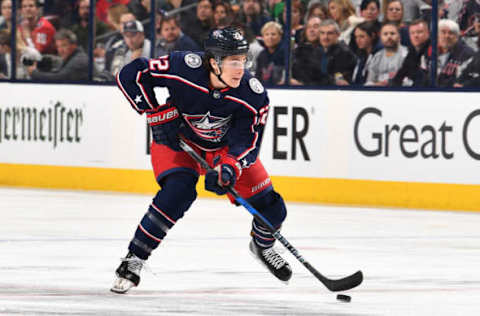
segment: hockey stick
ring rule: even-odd
[[[275,229],[272,224],[251,205],[237,193],[235,189],[231,187],[227,187],[228,192],[234,197],[237,202],[243,206],[252,214],[254,218],[267,228],[272,233],[273,237],[285,246],[310,272],[332,292],[343,291],[351,289],[361,284],[363,280],[363,275],[361,271],[359,271],[349,276],[339,279],[331,279],[326,277],[319,272],[300,254],[298,250],[289,243],[286,238],[282,236],[280,232]],[[212,169],[205,160],[186,143],[182,140],[179,141],[180,147],[202,166],[207,171],[212,170]]]

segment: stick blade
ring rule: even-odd
[[[333,292],[344,291],[354,288],[361,284],[363,281],[363,275],[362,271],[357,271],[357,272],[351,275],[344,278],[338,279],[329,279],[325,277],[324,276],[322,280],[320,280],[329,290]]]

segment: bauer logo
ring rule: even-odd
[[[436,123],[426,121],[421,123],[416,119],[415,123],[409,122],[399,122],[398,115],[396,120],[386,118],[385,112],[375,107],[368,107],[360,111],[356,117],[354,125],[354,142],[357,149],[364,157],[391,157],[399,154],[405,158],[438,159],[451,160],[462,151],[475,160],[480,160],[480,141],[479,137],[480,125],[480,109],[468,112],[461,118],[461,122],[449,122],[453,118],[447,117],[437,118]],[[426,116],[425,120],[432,119]]]
[[[81,109],[77,108],[68,108],[58,101],[47,107],[12,107],[0,108],[0,143],[13,142],[32,142],[50,144],[54,149],[62,143],[80,143],[82,139],[81,136],[81,129],[83,122],[83,113]]]

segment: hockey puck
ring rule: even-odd
[[[337,298],[337,300],[344,302],[349,302],[351,301],[351,297],[347,295],[339,294],[338,294],[336,298]]]

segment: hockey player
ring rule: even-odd
[[[117,293],[125,293],[131,288],[139,284],[141,271],[144,263],[170,230],[190,207],[197,196],[196,185],[199,175],[206,173],[187,153],[182,151],[178,142],[180,136],[208,161],[215,169],[205,174],[205,189],[220,195],[225,194],[227,186],[232,186],[278,229],[287,215],[283,198],[274,190],[269,177],[258,156],[269,105],[267,94],[260,82],[246,71],[248,43],[236,28],[228,28],[211,31],[205,42],[205,53],[177,52],[154,59],[139,58],[124,66],[117,76],[117,84],[133,108],[140,114],[145,113],[152,132],[151,159],[156,179],[161,187],[138,226],[128,248],[129,252],[116,271],[117,278],[110,290]],[[292,272],[289,265],[273,248],[274,238],[267,229],[253,219],[249,249],[270,271],[273,275],[282,281],[289,281]],[[170,92],[165,104],[158,104],[154,92],[153,87],[166,87]]]

